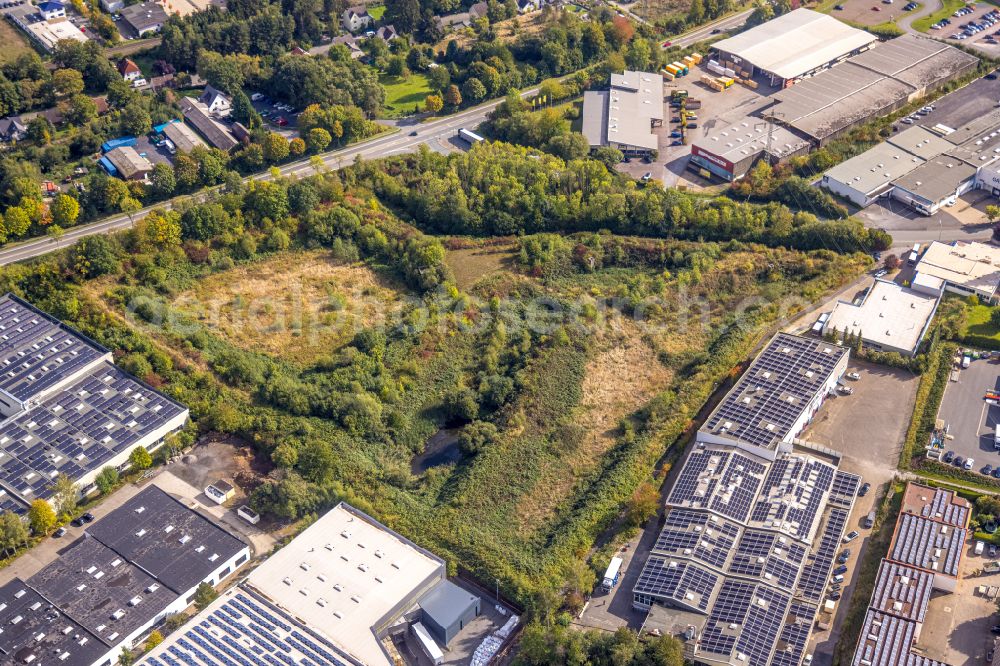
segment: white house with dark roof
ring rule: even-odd
[[[369,26],[374,19],[368,12],[366,6],[362,5],[357,5],[346,9],[342,15],[342,24],[345,30],[355,33]]]

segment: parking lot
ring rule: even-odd
[[[838,19],[863,26],[877,25],[889,21],[894,21],[915,11],[919,8],[921,4],[913,3],[917,5],[908,11],[903,8],[912,5],[906,0],[896,0],[889,2],[882,0],[845,0],[829,11],[830,15]]]
[[[297,115],[300,110],[270,99],[264,95],[257,99],[252,101],[252,105],[262,117],[270,130],[280,133],[289,138],[297,135]]]
[[[1000,364],[995,360],[972,360],[969,368],[958,370],[958,381],[949,381],[938,414],[948,430],[948,438],[944,443],[944,451],[951,451],[956,458],[974,459],[972,469],[981,470],[986,463],[995,467],[1000,464],[1000,456],[994,447],[994,434],[1000,419],[1000,407],[988,405],[983,398],[985,390],[1000,388]]]
[[[964,7],[956,11],[952,16],[945,19],[949,23],[940,23],[930,27],[935,32],[934,36],[954,42],[961,42],[967,46],[996,47],[996,36],[1000,36],[1000,9],[991,4],[984,3],[977,5]]]

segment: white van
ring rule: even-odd
[[[977,540],[974,549],[974,554],[978,556],[983,554],[985,546],[985,543],[981,540]]]

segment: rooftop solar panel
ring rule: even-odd
[[[779,333],[770,342],[706,421],[703,431],[730,438],[763,448],[772,448],[791,433],[792,428],[826,384],[842,359],[850,352],[846,349],[817,339]]]

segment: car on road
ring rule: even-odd
[[[413,131],[411,132],[410,132],[409,136],[417,136],[418,134],[418,132],[417,131]]]
[[[54,539],[55,538],[59,538],[66,534],[67,531],[65,527],[59,527],[53,534]]]
[[[673,146],[678,146],[683,145],[683,141],[679,139],[677,139],[671,142],[672,147]]]
[[[955,456],[954,451],[948,450],[944,455],[942,459],[943,463],[951,463]]]
[[[912,118],[906,117],[901,120],[902,123],[907,124],[913,124],[914,122]]]
[[[857,371],[853,371],[846,374],[846,377],[851,380],[855,380],[856,381],[860,379],[860,375]]]
[[[841,552],[836,561],[840,564],[846,564],[846,563],[850,557],[851,553],[851,549],[848,548]]]
[[[711,30],[711,34],[716,35],[714,34],[719,34],[723,31],[719,28],[715,28]]]
[[[871,488],[871,484],[867,482],[862,485],[858,491],[858,496],[863,497],[867,495]]]
[[[881,10],[881,8],[877,6],[872,6],[871,10],[876,12],[880,12]]]
[[[843,537],[843,543],[849,543],[855,539],[859,536],[859,532],[857,530],[853,530]]]
[[[974,464],[974,459],[970,457],[970,458],[966,459],[966,460],[963,465],[965,470],[970,470],[973,468]]]
[[[662,48],[668,48],[672,46],[672,42],[670,41],[666,41],[662,43]]]

